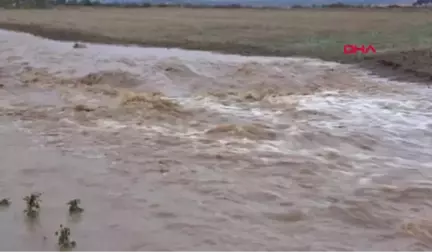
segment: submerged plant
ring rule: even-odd
[[[80,213],[84,211],[84,209],[79,206],[80,202],[80,199],[74,199],[72,200],[67,203],[69,206],[69,213],[71,214],[76,213]]]
[[[84,48],[88,47],[86,45],[82,43],[76,42],[75,44],[74,42],[73,48],[75,49]]]
[[[83,104],[79,104],[75,106],[74,109],[75,111],[80,112],[90,112],[95,110],[96,109],[87,106]]]
[[[76,242],[70,240],[70,228],[66,227],[63,227],[63,225],[60,225],[60,230],[55,232],[55,235],[58,236],[58,246],[62,249],[74,248],[76,246]]]
[[[6,207],[10,205],[11,203],[10,199],[9,198],[5,198],[1,200],[0,201],[0,207]]]
[[[33,193],[29,196],[27,196],[23,199],[26,201],[26,208],[24,211],[27,215],[29,217],[36,217],[39,212],[40,208],[40,202],[41,202],[40,198],[41,194],[39,193]]]

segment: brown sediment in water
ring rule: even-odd
[[[159,41],[155,42],[130,39],[124,38],[120,39],[73,29],[62,29],[34,24],[0,23],[0,28],[10,30],[24,32],[43,37],[61,41],[81,41],[107,44],[130,45],[137,45],[155,47],[176,47],[186,49],[213,51],[224,53],[228,53],[252,56],[252,55],[261,56],[294,57],[309,57],[357,65],[361,67],[369,70],[374,74],[380,77],[391,78],[395,80],[420,82],[429,83],[432,81],[432,64],[431,49],[417,49],[379,53],[372,56],[368,56],[361,59],[334,52],[328,52],[320,50],[316,51],[304,51],[300,52],[293,50],[286,51],[282,50],[270,50],[260,47],[230,43],[193,42],[189,40],[187,43],[171,41],[169,42],[163,42]],[[253,74],[254,64],[252,63],[236,70],[237,73],[248,74]],[[184,71],[187,70],[174,67],[167,67],[161,66],[168,72]]]
[[[246,101],[253,102],[262,101],[272,97],[285,96],[292,94],[294,93],[288,92],[287,92],[283,90],[279,90],[268,88],[265,88],[261,89],[255,89],[243,91],[235,91],[235,90],[223,92],[219,91],[220,92],[212,91],[214,92],[211,91],[206,94],[203,95],[205,95],[222,99],[234,99],[240,101]]]
[[[421,180],[429,180],[431,157],[427,151],[430,147],[430,99],[419,86],[377,82],[369,78],[358,79],[356,69],[313,61],[285,61],[281,63],[230,57],[202,59],[213,63],[201,68],[201,62],[187,61],[189,52],[183,52],[185,58],[155,60],[145,54],[129,60],[139,66],[130,72],[139,72],[148,85],[117,87],[115,82],[136,78],[131,74],[119,71],[96,71],[76,77],[62,75],[72,64],[53,73],[42,68],[30,68],[20,73],[21,66],[12,65],[10,74],[1,78],[8,86],[0,91],[1,114],[0,135],[2,168],[0,172],[0,187],[2,194],[14,198],[33,188],[46,192],[46,206],[41,213],[41,225],[24,230],[14,211],[23,211],[12,204],[2,217],[0,245],[6,244],[7,248],[49,250],[39,239],[64,223],[67,212],[66,199],[81,198],[86,205],[82,220],[74,220],[74,237],[82,250],[366,250],[410,249],[422,242],[429,249],[432,244],[422,241],[423,230],[429,229],[428,224],[411,233],[402,231],[403,222],[411,216],[427,216],[430,212],[431,184],[421,185]],[[31,59],[40,57],[40,61],[30,63],[55,66],[60,62],[77,59],[75,66],[82,70],[94,62],[98,69],[111,69],[121,57],[109,55],[103,62],[94,58],[91,46],[84,50],[64,49],[74,51],[70,59],[59,53],[62,49],[35,39],[36,49],[28,53]],[[167,93],[176,88],[186,91],[172,99]],[[29,85],[20,87],[20,75]],[[48,103],[59,95],[61,102]],[[214,73],[215,82],[205,82]],[[253,71],[234,72],[242,67]],[[383,182],[392,185],[383,191]],[[410,221],[417,224],[424,221],[415,219]],[[195,79],[188,83],[184,76]],[[216,71],[212,64],[221,66]],[[13,42],[6,46],[13,48]]]
[[[134,108],[147,111],[153,110],[157,113],[176,115],[187,114],[182,109],[180,105],[174,101],[167,98],[162,93],[156,92],[151,93],[139,92],[125,91],[120,94],[120,106],[126,108]]]
[[[71,81],[75,82],[79,84],[82,84],[90,86],[99,85],[106,85],[113,86],[119,88],[129,88],[138,86],[142,82],[135,76],[129,73],[122,71],[102,71],[100,72],[87,74],[85,76]]]
[[[23,71],[18,75],[21,81],[27,85],[46,89],[57,88],[65,95],[76,94],[79,98],[75,99],[72,111],[81,112],[89,112],[93,113],[97,116],[112,117],[117,117],[123,114],[121,117],[130,116],[142,116],[146,118],[157,118],[161,119],[174,116],[180,118],[186,117],[189,113],[185,110],[177,103],[159,92],[134,91],[130,88],[140,85],[141,81],[130,73],[119,71],[103,71],[95,73],[91,73],[84,76],[75,78],[63,77],[49,73],[47,69],[30,67],[25,67]],[[95,95],[105,97],[104,101],[97,104],[92,104],[90,99],[86,99],[86,97],[90,98]]]
[[[241,125],[227,124],[223,124],[215,127],[206,131],[206,134],[213,136],[230,136],[255,140],[274,140],[277,138],[277,134],[268,127],[264,125],[259,124]]]
[[[117,88],[131,88],[140,85],[142,81],[132,74],[128,72],[122,71],[101,71],[99,72],[86,74],[85,76],[74,78],[68,78],[59,76],[50,72],[48,68],[41,68],[29,66],[24,66],[22,70],[18,73],[21,81],[26,84],[42,84],[46,86],[49,85],[65,85],[86,86],[90,87],[97,86],[109,86]]]
[[[428,219],[423,219],[421,220],[411,220],[402,224],[401,229],[403,233],[407,234],[420,241],[424,247],[428,247],[432,246],[432,224],[430,220]]]
[[[49,73],[47,69],[26,66],[19,74],[19,78],[21,82],[25,85],[34,85],[36,84],[46,86],[51,85],[55,85],[60,84],[60,81],[51,74]]]

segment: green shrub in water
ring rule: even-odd
[[[79,206],[80,202],[80,199],[74,199],[72,200],[67,203],[69,206],[69,213],[72,214],[76,213],[80,213],[84,211],[84,209]]]
[[[60,230],[55,232],[55,235],[58,236],[58,245],[60,249],[68,249],[73,248],[76,246],[76,242],[70,240],[70,228],[66,227],[63,227],[63,225],[60,225]]]
[[[26,209],[23,211],[28,215],[26,216],[31,217],[33,218],[37,216],[39,212],[40,208],[40,202],[41,202],[40,198],[41,194],[39,193],[33,193],[30,195],[25,197],[24,200],[25,202],[26,200]]]
[[[8,198],[3,198],[5,199],[1,199],[0,202],[0,207],[6,207],[10,205],[11,203],[10,199]]]

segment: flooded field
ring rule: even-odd
[[[20,33],[0,31],[0,161],[0,198],[10,197],[13,205],[0,211],[0,250],[56,250],[55,232],[60,224],[67,224],[80,250],[432,250],[432,91],[423,85],[388,81],[371,77],[365,72],[347,65],[309,59],[249,57],[170,49],[140,48],[88,44],[86,48],[74,49],[72,44],[47,40]],[[25,220],[23,197],[33,191],[43,192],[39,219],[31,223]],[[85,210],[80,218],[68,217],[66,201],[79,197]]]

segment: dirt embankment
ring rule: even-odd
[[[381,76],[403,81],[414,81],[428,83],[426,84],[432,83],[432,49],[423,49],[419,50],[414,49],[407,51],[395,52],[379,54],[376,56],[365,59],[364,61],[359,63],[360,66],[373,71]]]
[[[381,53],[359,60],[353,57],[348,57],[341,53],[337,55],[333,53],[317,52],[297,52],[289,50],[271,50],[255,46],[233,43],[208,43],[202,42],[198,43],[194,42],[187,43],[172,41],[162,43],[158,42],[136,40],[125,38],[113,38],[98,34],[87,33],[79,30],[69,29],[62,29],[32,24],[0,23],[0,29],[4,29],[29,33],[41,37],[62,41],[79,41],[97,43],[150,46],[159,47],[176,47],[185,49],[215,51],[223,53],[227,53],[245,55],[270,56],[301,56],[312,57],[344,63],[357,64],[361,67],[370,70],[378,76],[389,78],[394,80],[420,82],[429,84],[432,83],[432,49],[414,49],[407,51],[401,51]]]
[[[128,45],[135,45],[153,47],[184,48],[183,49],[212,51],[225,53],[247,55],[272,56],[290,56],[295,55],[295,52],[285,52],[278,50],[270,50],[266,48],[262,48],[257,46],[247,45],[233,42],[229,43],[200,42],[190,41],[185,42],[172,40],[163,42],[159,41],[146,41],[124,37],[120,38],[116,37],[110,37],[99,34],[86,32],[76,29],[63,29],[51,27],[46,27],[42,25],[34,24],[2,23],[0,21],[0,29],[3,29],[28,33],[33,35],[60,41],[80,41],[94,43]]]

